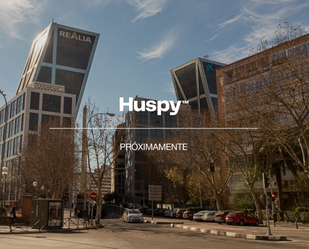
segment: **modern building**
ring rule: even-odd
[[[101,194],[102,200],[104,200],[104,196],[111,193],[111,168],[109,167],[107,167],[107,169],[103,177],[103,179],[101,187]],[[97,186],[91,176],[90,177],[90,181],[91,191],[97,193]],[[92,174],[97,181],[98,177],[97,170],[95,169]]]
[[[9,201],[20,199],[22,194],[17,186],[21,186],[20,166],[22,162],[21,153],[23,147],[27,145],[27,141],[28,137],[36,134],[41,129],[41,124],[47,121],[51,118],[57,118],[62,124],[65,120],[66,125],[74,125],[76,116],[81,102],[97,44],[99,38],[99,34],[54,23],[52,23],[38,35],[33,42],[14,97],[7,102],[7,109],[8,117],[5,116],[5,105],[0,108],[0,159],[3,159],[1,167],[7,167],[9,171],[3,182],[2,191],[8,181],[8,184],[5,199]],[[7,123],[5,135],[4,129],[5,123]]]
[[[47,122],[51,118],[55,118],[59,120],[61,124],[64,123],[74,125],[76,95],[68,93],[65,93],[65,86],[47,84],[38,82],[32,82],[28,87],[18,93],[15,97],[8,101],[7,106],[7,111],[8,115],[7,119],[6,134],[4,134],[5,118],[5,105],[0,108],[0,160],[2,156],[2,147],[4,147],[3,154],[3,166],[8,168],[9,172],[5,177],[9,184],[7,189],[9,189],[7,199],[8,201],[20,199],[20,190],[11,189],[12,185],[17,186],[14,182],[20,179],[20,166],[22,162],[21,153],[23,146],[26,146],[28,137],[36,134],[41,128],[42,123]]]
[[[203,58],[197,58],[180,66],[176,68],[171,70],[171,74],[175,91],[176,92],[177,100],[184,100],[189,101],[189,106],[190,104],[192,110],[198,111],[198,113],[203,113],[207,112],[212,113],[217,112],[218,103],[217,96],[216,70],[221,67],[226,65],[225,64],[213,61]]]
[[[149,142],[156,143],[160,143],[164,142],[173,136],[173,131],[168,127],[172,128],[177,126],[178,117],[182,112],[191,110],[189,105],[181,105],[177,115],[170,115],[170,110],[159,115],[155,112],[144,111],[136,112],[129,112],[127,120],[126,127],[132,127],[136,128],[127,138],[127,142],[130,143],[136,142],[140,144]],[[125,150],[125,194],[126,202],[131,202],[143,204],[148,202],[148,185],[152,184],[155,176],[145,170],[148,160],[145,156],[144,151]],[[143,101],[152,100],[136,96],[134,100],[139,102]],[[153,128],[151,129],[144,129],[146,128]]]
[[[68,93],[76,95],[76,115],[79,109],[89,73],[99,37],[99,34],[58,24],[56,23],[52,23],[47,27],[37,36],[33,42],[15,94],[17,95],[26,88],[34,81],[36,81],[65,87],[65,93]]]

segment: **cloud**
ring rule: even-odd
[[[134,22],[140,19],[144,19],[155,15],[161,12],[162,12],[164,5],[169,1],[167,0],[127,0],[128,3],[135,7],[136,11],[140,12],[139,13],[132,22]]]
[[[165,90],[167,92],[171,94],[175,95],[175,91],[174,86],[172,82],[167,82],[167,84],[166,82],[167,86]]]
[[[289,0],[278,0],[277,5],[273,2],[264,0],[261,2],[257,0],[251,0],[250,5],[243,7],[234,18],[231,18],[217,25],[217,29],[230,28],[231,25],[236,25],[238,26],[243,25],[249,27],[250,31],[246,34],[243,35],[241,41],[236,44],[233,44],[227,48],[219,51],[217,50],[212,52],[212,56],[217,60],[224,63],[230,63],[239,59],[246,57],[250,54],[250,49],[254,48],[255,49],[260,42],[260,39],[264,37],[265,39],[270,40],[273,38],[274,31],[277,29],[277,25],[281,22],[282,23],[288,18],[296,13],[309,6],[309,2],[299,2],[299,4],[295,4],[295,1]]]
[[[38,15],[38,9],[40,5],[39,3],[32,0],[12,0],[8,1],[0,1],[0,30],[5,33],[14,38],[23,39],[19,34],[17,26],[20,23],[26,23],[29,19],[33,20],[34,17]]]
[[[143,59],[143,62],[145,62],[151,59],[159,58],[163,58],[164,54],[166,54],[170,49],[175,42],[177,38],[174,31],[170,31],[168,35],[165,36],[159,44],[149,49],[145,49],[144,47],[144,52],[137,52],[140,56],[139,58]]]
[[[216,35],[215,35],[211,38],[207,40],[203,41],[206,42],[211,41],[215,39],[218,35],[217,33]]]

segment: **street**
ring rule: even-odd
[[[289,248],[308,248],[308,242],[304,240],[280,241],[255,241],[201,233],[176,228],[172,228],[168,225],[157,225],[146,223],[126,223],[119,219],[106,219],[104,222],[105,228],[96,230],[85,230],[80,232],[66,233],[57,233],[25,234],[21,235],[15,234],[1,235],[0,240],[1,248],[21,248],[25,249],[42,248],[96,248],[145,248],[149,249],[154,248],[205,248],[205,247],[217,249],[236,248],[248,248],[252,249],[259,248],[276,248],[280,249]]]

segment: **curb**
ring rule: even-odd
[[[0,232],[0,234],[33,234],[50,233],[65,233],[78,232],[82,230],[96,229],[100,229],[98,228],[82,228],[78,229],[63,229],[47,230],[32,231],[28,231],[10,232]]]
[[[240,238],[252,240],[261,240],[280,241],[287,241],[287,237],[286,236],[272,235],[263,235],[247,234],[232,232],[230,232],[219,230],[201,229],[203,228],[189,226],[185,225],[180,225],[172,223],[171,223],[170,227],[182,228],[182,229],[194,231],[204,233],[218,235],[230,237]]]
[[[144,220],[144,223],[151,223],[156,225],[161,224],[183,224],[183,222],[174,222],[160,221],[155,221],[151,220],[153,221],[148,220]]]

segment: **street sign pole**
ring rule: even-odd
[[[265,181],[264,172],[262,175],[263,179],[263,183],[265,198],[266,209],[267,221],[267,235],[272,235],[271,232],[270,228],[269,213],[268,202],[267,193],[265,185]]]
[[[153,199],[152,201],[152,221],[153,219]]]

